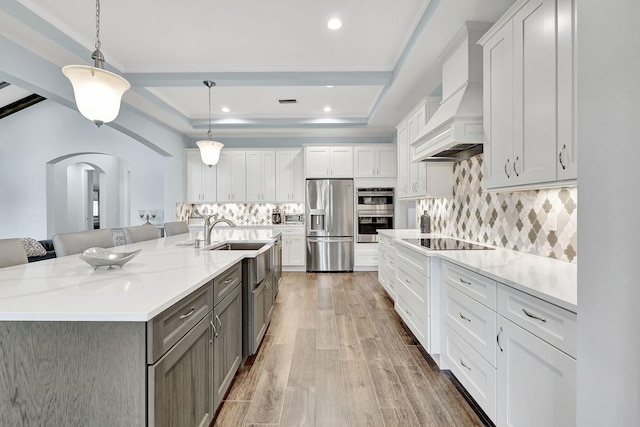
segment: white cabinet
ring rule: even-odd
[[[483,47],[485,147],[485,185],[487,189],[514,188],[525,188],[556,185],[558,181],[577,179],[576,157],[577,149],[573,131],[573,53],[572,36],[574,24],[574,15],[572,0],[521,0],[512,7],[480,41]]]
[[[353,146],[310,146],[305,148],[305,169],[307,178],[324,178],[328,177],[335,178],[353,178]]]
[[[300,226],[301,227],[290,227],[282,228],[281,232],[282,234],[282,265],[289,267],[304,267],[306,254],[305,245],[304,227]]]
[[[380,234],[379,236],[378,249],[379,253],[378,260],[378,280],[386,291],[392,300],[396,300],[396,255],[395,244],[392,238],[388,236]]]
[[[199,150],[185,150],[186,168],[186,201],[194,203],[211,202],[216,201],[216,180],[217,166],[209,167],[202,162]]]
[[[257,201],[276,201],[276,162],[275,151],[269,150],[246,150],[246,200],[254,202]]]
[[[304,189],[304,184],[305,180],[304,175],[303,152],[300,148],[296,150],[276,150],[276,202],[303,202],[305,198]]]
[[[223,149],[220,156],[220,159],[217,165],[217,202],[240,202],[246,200],[246,186],[245,166],[246,152],[243,150],[237,150]]]
[[[354,177],[396,177],[396,146],[385,145],[383,146],[356,146],[353,148],[354,158]]]
[[[435,163],[419,162],[413,163],[409,161],[413,156],[411,144],[440,105],[440,98],[429,97],[422,100],[397,127],[397,191],[399,199],[412,199],[428,197],[451,197],[453,190],[453,176],[452,163]]]

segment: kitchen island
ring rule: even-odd
[[[167,425],[178,422],[186,426],[209,425],[220,397],[216,385],[230,382],[239,363],[236,357],[219,357],[221,379],[215,381],[214,354],[218,355],[218,336],[221,347],[241,345],[241,259],[269,250],[269,245],[254,251],[214,251],[186,245],[197,235],[185,234],[118,247],[123,252],[142,249],[138,256],[122,267],[93,269],[76,255],[0,269],[0,425],[29,425],[140,426]],[[255,230],[213,230],[212,242],[248,240],[271,243],[278,233],[271,229]],[[236,338],[223,338],[222,331],[235,333]],[[229,306],[237,309],[217,312]]]

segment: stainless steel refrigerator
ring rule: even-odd
[[[306,184],[306,236],[307,255],[306,270],[312,272],[324,272],[353,271],[354,259],[354,196],[353,179],[307,179]]]

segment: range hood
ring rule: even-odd
[[[443,64],[442,100],[439,108],[411,144],[412,162],[423,161],[462,159],[482,152],[483,134],[482,47],[476,43],[493,24],[467,21],[439,57]]]

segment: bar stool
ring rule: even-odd
[[[164,223],[165,236],[171,236],[181,234],[189,233],[189,229],[187,223],[183,221],[176,222],[172,222]]]
[[[18,238],[10,238],[8,239],[0,239],[0,268],[7,267],[15,265],[26,264],[28,261],[26,253],[22,244],[22,240]]]
[[[125,240],[127,244],[150,240],[159,238],[159,234],[158,230],[155,225],[149,224],[145,224],[143,225],[130,227],[126,227],[123,229],[125,237]]]
[[[64,233],[55,234],[52,239],[57,258],[69,255],[78,254],[89,248],[93,247],[110,248],[114,246],[113,233],[107,229],[101,230],[94,230],[78,232]]]

